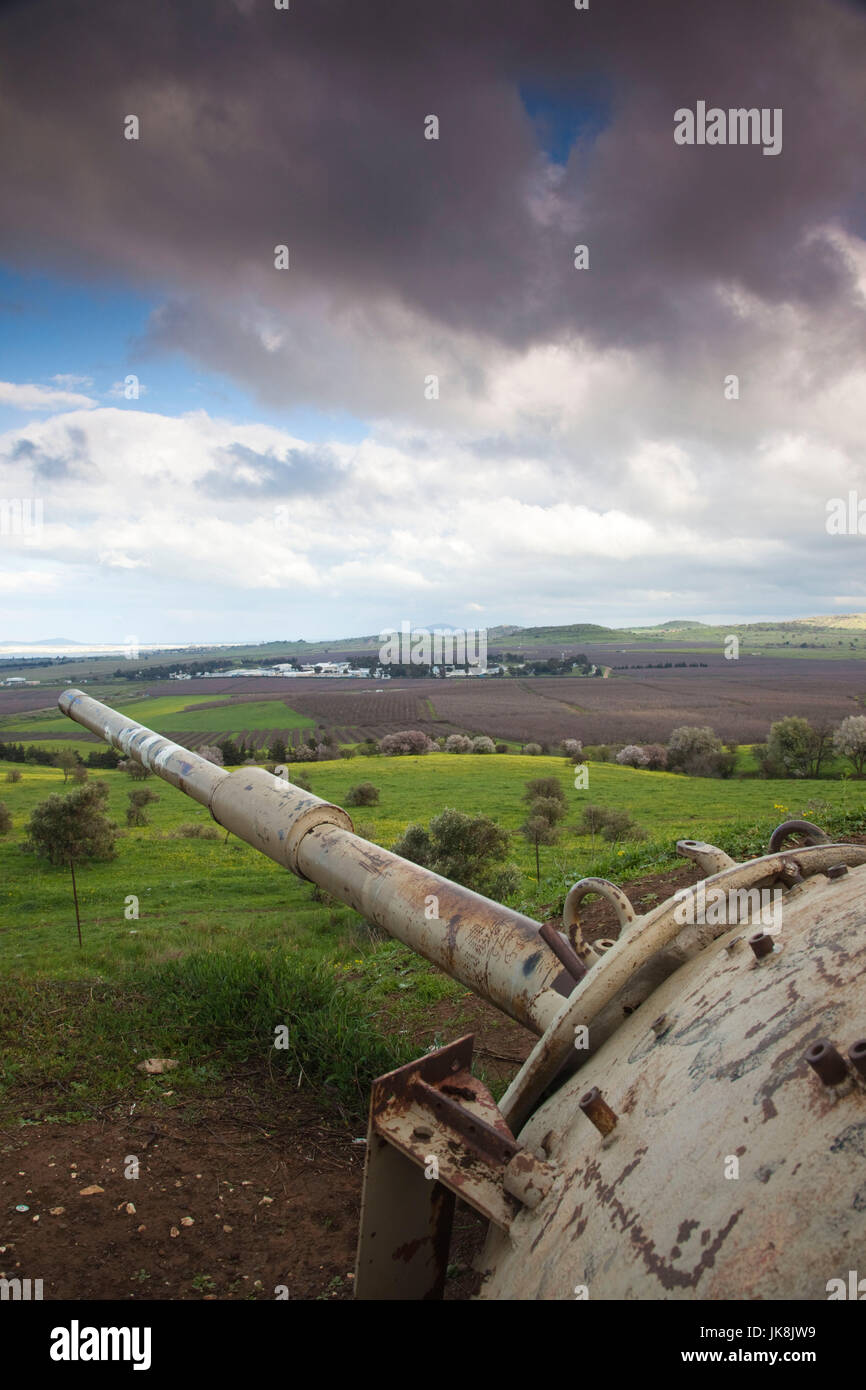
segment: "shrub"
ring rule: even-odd
[[[109,788],[102,782],[91,782],[67,796],[53,795],[36,807],[28,823],[25,849],[47,859],[54,865],[84,862],[88,860],[109,860],[115,857],[116,825],[103,814]]]
[[[57,753],[54,758],[55,765],[63,771],[64,778],[65,783],[73,769],[77,766],[78,760],[77,756],[74,751],[65,749]]]
[[[495,744],[495,750],[497,754],[507,754],[509,751],[508,743],[500,742]]]
[[[836,753],[850,761],[857,775],[861,777],[866,759],[866,716],[848,716],[842,721],[833,738],[833,746]]]
[[[537,743],[531,742],[524,745],[521,750],[523,755],[532,756],[540,756],[542,753],[542,747]]]
[[[646,765],[649,770],[662,770],[666,768],[667,764],[667,751],[663,744],[654,743],[643,746],[643,751],[648,760]]]
[[[605,824],[610,813],[609,809],[595,804],[589,803],[584,807],[582,815],[577,827],[579,834],[596,834],[600,832]]]
[[[22,781],[22,774],[19,768],[13,768],[6,773],[6,781],[12,783],[17,783]]]
[[[531,818],[544,820],[548,825],[553,826],[565,815],[565,803],[557,797],[538,797],[531,802],[530,813]]]
[[[281,737],[276,737],[272,742],[268,751],[268,758],[275,764],[285,764],[287,760],[287,746],[285,740]]]
[[[516,888],[520,881],[519,874],[514,866],[501,863],[509,849],[509,838],[506,832],[488,817],[481,815],[473,816],[448,808],[431,819],[428,830],[417,824],[411,825],[393,847],[395,853],[475,891],[494,898],[501,898]]]
[[[543,777],[528,780],[525,784],[523,801],[532,802],[539,798],[553,798],[565,804],[566,798],[565,793],[557,777]]]
[[[73,769],[71,774],[73,780],[76,784],[81,785],[87,781],[89,776],[87,768],[81,763],[77,763]]]
[[[215,826],[201,823],[186,823],[179,826],[172,834],[172,838],[196,838],[210,840],[218,840],[219,832]]]
[[[628,811],[609,810],[604,824],[601,829],[602,837],[607,841],[613,843],[623,839],[642,839],[647,837],[641,828],[634,824]]]
[[[478,736],[471,740],[471,752],[475,754],[493,754],[495,751],[495,746],[492,739],[486,736]]]
[[[405,730],[384,736],[379,742],[379,751],[386,756],[399,756],[427,754],[435,746],[423,731],[417,730]]]
[[[451,734],[445,739],[444,752],[461,754],[470,752],[472,747],[472,740],[466,736],[461,734]]]
[[[371,782],[364,782],[351,787],[345,796],[345,806],[366,806],[378,804],[379,800],[379,790]]]
[[[574,762],[578,762],[582,761],[584,757],[581,740],[570,738],[565,738],[560,745],[560,749],[563,755]]]
[[[693,776],[727,777],[732,774],[735,764],[735,755],[725,752],[720,740],[712,729],[707,726],[680,726],[672,732],[667,747],[668,769]]]
[[[128,774],[132,780],[139,781],[143,781],[150,777],[151,773],[148,769],[134,759],[130,758],[125,760],[121,760],[117,765],[118,769]]]
[[[129,804],[126,814],[126,821],[128,827],[147,825],[149,822],[144,809],[147,805],[159,800],[157,794],[148,788],[137,788],[128,793]]]
[[[631,744],[623,747],[616,755],[615,760],[618,764],[635,768],[648,766],[649,759],[643,748],[637,745]]]
[[[12,826],[12,819],[11,814],[5,804],[0,801],[0,835],[8,833]]]

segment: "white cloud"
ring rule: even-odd
[[[54,411],[92,408],[96,406],[96,401],[85,395],[67,390],[61,390],[35,384],[22,384],[6,382],[0,382],[0,404],[24,410],[39,410]]]

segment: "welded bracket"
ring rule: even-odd
[[[556,1172],[517,1143],[487,1088],[470,1073],[474,1035],[469,1035],[375,1080],[372,1087],[360,1229],[355,1276],[355,1298],[368,1299],[436,1300],[443,1295],[456,1196],[506,1231],[522,1205],[536,1206],[550,1188]]]

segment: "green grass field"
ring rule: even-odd
[[[153,698],[126,699],[113,706],[118,712],[159,732],[212,732],[225,735],[246,730],[269,728],[315,728],[314,720],[295,711],[281,700],[275,699],[235,703],[208,709],[199,708],[214,701],[218,696],[161,696]],[[4,730],[25,732],[39,735],[66,732],[75,727],[68,717],[54,710],[30,714],[10,715],[0,720],[0,738]]]
[[[280,1008],[290,1008],[297,1021],[291,1057],[311,1079],[334,1085],[360,1104],[369,1076],[404,1057],[408,1037],[434,1001],[450,1000],[457,1015],[466,992],[396,942],[382,941],[355,912],[322,896],[235,838],[187,839],[177,834],[181,825],[213,826],[204,808],[155,777],[147,783],[159,796],[146,827],[126,829],[125,810],[132,783],[124,772],[91,772],[110,787],[109,814],[123,829],[114,861],[81,866],[77,872],[84,948],[78,946],[68,873],[21,851],[27,819],[48,794],[73,791],[58,769],[21,765],[22,782],[4,780],[11,764],[0,763],[0,799],[12,813],[12,831],[0,839],[0,1065],[11,1097],[30,1094],[28,1113],[77,1116],[128,1079],[131,1056],[180,1055],[188,1064],[177,1093],[214,1079],[236,1056],[265,1055]],[[491,816],[511,834],[511,857],[524,876],[511,904],[540,919],[557,910],[571,882],[592,872],[621,881],[674,864],[676,838],[709,839],[741,857],[762,852],[773,825],[801,814],[838,831],[866,825],[865,783],[696,779],[590,763],[588,790],[574,789],[574,771],[561,758],[435,754],[416,758],[357,758],[302,766],[316,794],[341,805],[351,785],[369,780],[380,790],[380,804],[351,810],[357,833],[389,848],[412,820],[425,823],[443,807]],[[561,781],[569,806],[559,844],[541,851],[542,882],[535,884],[533,851],[518,832],[527,810],[522,800],[526,779],[552,775]],[[612,845],[577,833],[573,827],[587,802],[630,811],[649,839]],[[383,1040],[374,1022],[385,1010],[390,1031]]]

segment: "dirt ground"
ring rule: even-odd
[[[85,1300],[350,1299],[364,1162],[364,1126],[353,1126],[306,1089],[263,1090],[254,1077],[238,1075],[217,1098],[146,1108],[130,1103],[130,1112],[119,1119],[115,1108],[89,1123],[25,1125],[0,1131],[0,1276],[43,1279],[44,1298]],[[467,1001],[462,1013],[475,1035],[475,1058],[489,1078],[509,1079],[532,1048],[533,1036],[481,1001]],[[478,1284],[470,1265],[483,1239],[483,1222],[464,1207],[458,1206],[446,1297],[469,1298]],[[640,912],[701,877],[696,865],[688,865],[627,884],[629,896]],[[581,918],[588,938],[617,934],[609,905],[593,898]],[[445,1000],[416,1035],[420,1055],[441,1030],[449,1005]],[[171,1093],[171,1072],[165,1075],[165,1091]]]

